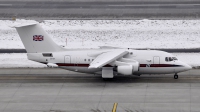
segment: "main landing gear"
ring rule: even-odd
[[[174,78],[174,79],[178,79],[178,77],[177,73],[175,73]]]

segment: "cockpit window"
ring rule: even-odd
[[[169,57],[169,61],[173,61],[173,58],[171,57]]]
[[[175,60],[179,60],[175,57],[172,57],[174,61]]]
[[[165,57],[165,61],[169,62],[175,60],[179,60],[175,57]]]

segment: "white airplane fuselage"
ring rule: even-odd
[[[98,73],[102,74],[102,78],[113,78],[115,73],[125,75],[129,75],[152,74],[164,74],[175,73],[174,78],[178,79],[177,73],[189,70],[191,69],[191,66],[179,60],[171,54],[166,52],[153,50],[142,50],[120,49],[113,48],[103,49],[66,49],[57,45],[39,24],[32,23],[34,24],[23,24],[15,26],[16,29],[26,49],[27,53],[28,59],[45,64],[48,66],[58,66],[58,67],[73,71],[85,73],[93,73],[98,74]]]
[[[78,49],[80,50],[69,50],[57,52],[36,53],[28,53],[28,59],[42,63],[46,64],[51,63],[55,64],[59,67],[65,69],[78,72],[87,73],[94,73],[101,72],[103,68],[88,68],[91,62],[100,54],[111,51],[116,50],[120,50],[118,49],[100,49],[86,50],[82,50]],[[192,67],[187,64],[178,60],[166,61],[166,57],[175,57],[171,54],[166,52],[153,50],[139,50],[123,49],[128,51],[129,53],[122,58],[124,58],[137,61],[139,62],[139,67],[138,71],[137,71],[132,74],[164,74],[177,73],[189,70]],[[109,64],[104,66],[107,67],[115,67],[115,60]],[[121,58],[117,60],[116,61],[117,61],[121,59]],[[43,55],[46,54],[47,56]]]

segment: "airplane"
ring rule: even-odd
[[[109,48],[109,47],[97,49],[67,49],[60,46],[55,43],[51,38],[39,24],[40,23],[33,23],[31,24],[26,24],[16,25],[15,27],[24,45],[27,52],[27,56],[29,60],[35,61],[40,63],[45,64],[50,67],[58,67],[60,68],[83,73],[101,74],[103,79],[112,78],[116,75],[131,75],[154,74],[169,74],[174,73],[174,79],[178,79],[178,73],[186,71],[192,69],[191,66],[179,60],[171,54],[163,51],[153,50],[135,50],[127,48],[128,49],[122,48]]]

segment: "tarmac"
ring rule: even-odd
[[[118,103],[117,107],[116,112],[200,112],[200,70],[196,69],[185,72],[179,74],[179,79],[173,79],[173,74],[157,75],[126,76],[116,76],[114,79],[103,81],[100,75],[78,73],[57,68],[2,68],[0,71],[0,111],[3,112],[112,112],[113,107],[114,103]]]
[[[179,74],[179,79],[173,79],[173,74],[156,75],[126,76],[117,76],[113,79],[109,80],[103,80],[100,75],[78,73],[56,68],[0,68],[0,112],[112,112],[114,103],[118,103],[116,112],[200,112],[200,70],[198,69],[188,71]],[[38,0],[33,1],[31,0],[0,0],[0,19],[13,19],[17,18],[28,19],[34,19],[39,21],[45,19],[199,19],[200,10],[200,2],[196,0],[142,0],[127,0],[124,2],[121,0],[101,0],[101,4],[96,0],[85,0],[80,3],[80,0],[69,0],[65,1],[61,0]]]
[[[51,19],[49,20],[56,19],[182,19],[200,19],[200,1],[196,0],[141,0],[108,0],[52,0],[0,0],[0,19],[14,19],[18,18],[23,19],[34,19],[40,21],[47,19]]]

